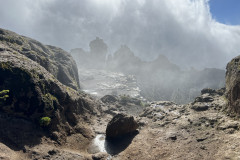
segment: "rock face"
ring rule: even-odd
[[[240,114],[240,56],[237,57],[233,59],[227,64],[226,81],[226,97],[227,95],[229,109],[237,114]]]
[[[80,48],[72,49],[70,52],[72,56],[73,56],[77,63],[80,68],[88,68],[86,69],[92,68],[96,68],[100,69],[105,67],[106,60],[106,56],[108,52],[108,48],[102,38],[96,37],[97,38],[89,43],[90,51],[86,51]]]
[[[42,117],[48,117],[52,119],[49,125],[45,127],[52,138],[59,141],[60,139],[64,141],[64,137],[73,133],[79,133],[84,136],[90,131],[89,127],[85,122],[90,120],[91,115],[97,113],[98,106],[96,104],[88,95],[78,92],[72,88],[78,89],[77,79],[73,79],[77,77],[77,75],[74,71],[74,63],[71,62],[71,57],[66,55],[65,52],[57,52],[61,50],[54,47],[41,46],[41,49],[47,49],[38,53],[34,48],[27,53],[15,49],[18,47],[23,47],[25,44],[30,46],[33,42],[41,45],[40,43],[21,36],[14,37],[0,41],[0,91],[5,90],[9,90],[8,96],[4,103],[0,103],[0,124],[4,124],[6,130],[0,130],[0,141],[3,141],[7,139],[8,142],[15,142],[15,139],[21,140],[25,144],[24,138],[27,142],[30,138],[25,135],[32,135],[32,133],[25,134],[23,131],[41,133],[41,127],[39,122]],[[1,30],[0,35],[13,35],[13,33]],[[46,60],[49,65],[45,66],[40,61],[39,56]],[[14,121],[18,122],[19,125],[9,125]],[[12,145],[25,145],[20,143],[16,143]],[[32,60],[33,56],[37,59]],[[65,75],[71,73],[71,76]],[[15,134],[21,131],[21,134]],[[30,53],[34,51],[34,55]],[[60,82],[63,81],[66,85]],[[50,55],[52,58],[48,59]],[[11,38],[17,38],[12,40]],[[54,60],[57,62],[52,62]]]
[[[80,88],[78,76],[78,73],[77,66],[70,54],[59,48],[52,46],[44,45],[37,41],[29,38],[27,37],[21,36],[13,32],[2,29],[0,29],[0,51],[9,50],[11,50],[13,54],[14,53],[18,53],[24,55],[28,58],[36,62],[46,69],[49,72],[57,79],[62,83],[76,90]]]
[[[135,120],[134,120],[133,116],[131,116],[124,114],[117,114],[117,115],[113,117],[113,118],[108,124],[106,130],[106,137],[109,138],[116,138],[124,135],[135,131],[139,126]]]

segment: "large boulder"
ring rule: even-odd
[[[116,138],[132,132],[136,131],[136,130],[139,126],[137,122],[135,121],[133,116],[130,116],[122,113],[120,114],[115,115],[112,119],[108,124],[106,130],[106,137],[109,138]]]
[[[231,111],[237,114],[240,114],[240,56],[238,56],[230,61],[227,65],[226,80],[226,94],[228,101],[228,107],[230,110]]]
[[[19,53],[36,62],[46,69],[49,72],[57,79],[62,83],[76,90],[80,89],[78,73],[77,66],[70,54],[60,48],[54,47],[55,46],[44,45],[41,43],[37,41],[27,37],[21,36],[13,32],[5,30],[0,28],[0,51],[9,50],[10,50],[14,53]]]

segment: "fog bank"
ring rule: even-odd
[[[227,62],[240,53],[240,26],[233,26],[222,24],[213,19],[209,9],[208,0],[116,0],[70,0],[66,1],[62,0],[19,0],[0,0],[2,5],[0,7],[0,15],[1,27],[5,28],[36,39],[44,43],[58,46],[63,48],[68,51],[73,48],[81,48],[88,49],[88,42],[92,40],[97,36],[102,37],[111,48],[107,48],[111,54],[122,44],[126,44],[133,50],[136,55],[145,60],[152,60],[158,57],[159,54],[163,54],[174,63],[182,67],[190,67],[201,68],[210,67],[225,68]]]

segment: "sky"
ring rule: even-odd
[[[125,44],[129,46],[135,54],[144,60],[152,60],[161,54],[165,55],[174,63],[185,68],[193,67],[198,68],[212,67],[224,69],[229,61],[236,56],[240,54],[240,22],[239,20],[240,0],[66,0],[0,0],[0,28],[4,28],[35,39],[43,43],[57,46],[69,51],[74,48],[82,48],[89,51],[89,42],[97,37],[104,39],[108,46],[110,55],[116,51],[120,46]]]
[[[210,11],[214,19],[215,19],[219,22],[226,24],[233,25],[240,25],[240,1],[238,0],[210,0],[209,3],[210,7]]]

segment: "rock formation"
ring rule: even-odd
[[[116,138],[132,132],[136,131],[136,130],[139,126],[136,121],[135,121],[133,116],[131,116],[124,114],[116,114],[108,124],[106,130],[106,137],[109,138]]]
[[[69,53],[59,48],[53,46],[45,45],[44,45],[37,41],[27,37],[21,36],[13,32],[2,29],[0,29],[0,51],[4,51],[12,49],[11,50],[12,52],[17,54],[21,54],[34,61],[41,65],[43,67],[62,83],[76,90],[80,88],[79,84],[79,80],[77,67],[75,62]]]
[[[65,141],[67,136],[75,133],[79,133],[89,138],[92,136],[91,130],[86,122],[89,121],[92,114],[96,114],[98,106],[89,96],[84,93],[80,93],[74,89],[79,89],[77,69],[74,62],[69,54],[62,50],[54,47],[45,46],[34,40],[20,36],[8,31],[0,30],[1,35],[0,48],[0,91],[5,90],[9,91],[4,103],[0,103],[0,123],[5,129],[0,131],[0,140],[20,148],[30,141],[29,136],[42,136],[46,134],[56,141],[60,143]],[[43,133],[44,127],[47,131],[47,133]]]
[[[230,111],[233,111],[234,113],[239,115],[240,113],[240,56],[238,56],[230,61],[227,65],[226,70],[227,68],[226,77],[226,95],[228,100],[228,104]]]
[[[89,46],[90,48],[90,54],[93,61],[94,62],[100,63],[98,64],[100,65],[102,63],[103,63],[102,65],[104,64],[105,60],[108,50],[108,48],[104,41],[98,37],[96,37],[96,39],[90,42]],[[97,67],[98,67],[98,66],[94,66]]]
[[[108,48],[102,38],[96,37],[97,38],[89,43],[90,51],[84,51],[84,50],[80,48],[72,49],[70,53],[75,59],[77,63],[80,68],[90,68],[101,69],[105,67],[107,52],[108,54]]]

